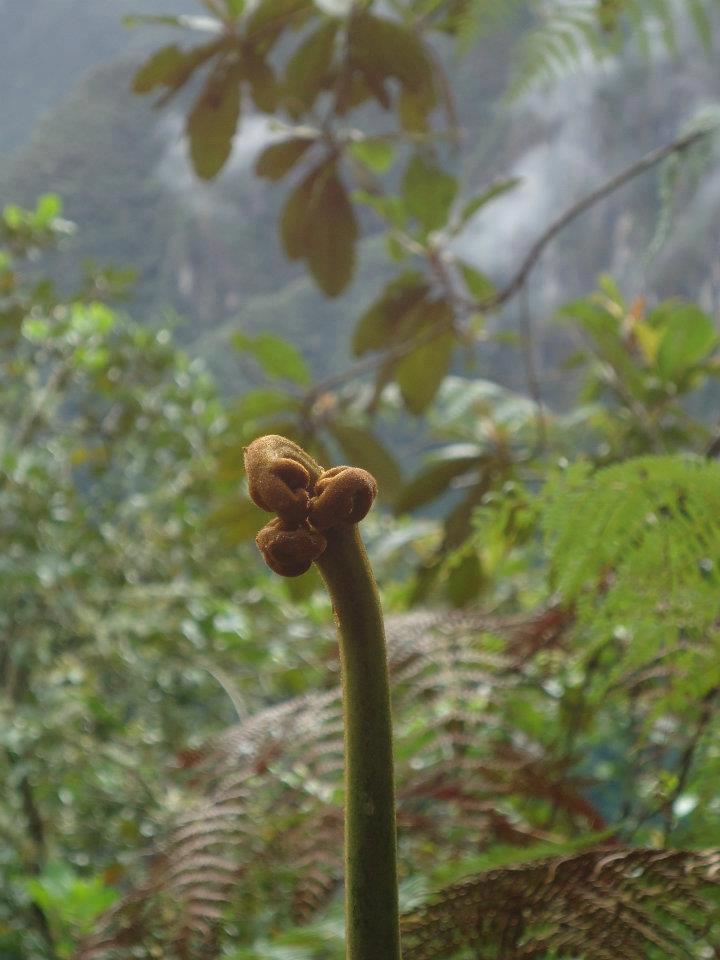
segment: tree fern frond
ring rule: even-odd
[[[180,817],[157,856],[140,898],[136,892],[109,912],[94,937],[84,944],[77,958],[128,957],[123,940],[136,921],[142,931],[144,911],[154,910],[163,939],[195,955],[210,947],[224,903],[238,905],[261,876],[273,877],[274,895],[287,904],[287,920],[309,919],[342,882],[342,842],[343,738],[340,690],[333,689],[272,707],[229,730],[198,754],[192,776],[205,796]],[[431,851],[442,849],[449,856],[467,855],[478,843],[496,841],[523,845],[551,837],[516,808],[512,798],[520,790],[539,804],[555,801],[561,822],[586,826],[593,820],[562,764],[543,762],[544,747],[525,736],[514,744],[501,734],[500,713],[506,692],[518,686],[528,642],[534,650],[536,633],[546,641],[553,623],[542,615],[502,620],[468,612],[428,614],[416,612],[388,621],[389,649],[396,717],[397,802],[400,844],[406,861],[419,867]],[[517,660],[503,650],[503,636],[523,654]],[[291,863],[293,878],[279,879],[286,864]]]
[[[577,67],[588,54],[598,59],[604,54],[603,36],[598,30],[594,0],[557,0],[544,14],[542,23],[524,38],[517,53],[514,75],[507,95],[514,100],[537,84],[547,84],[569,70]]]
[[[577,465],[546,488],[543,522],[555,586],[566,602],[575,605],[578,629],[593,642],[611,643],[614,653],[605,681],[610,684],[661,657],[674,666],[676,694],[682,692],[683,675],[694,675],[693,702],[719,681],[713,638],[717,638],[720,613],[720,465],[710,461],[676,457],[643,457],[592,473],[587,466]]]
[[[470,948],[476,957],[528,960],[550,956],[606,960],[645,960],[649,957],[684,958],[714,954],[706,952],[720,949],[718,922],[720,897],[720,851],[664,851],[606,846],[570,855],[503,867],[457,883],[437,893],[427,906],[403,918],[403,955],[406,960],[451,960],[461,949]]]
[[[700,182],[703,176],[713,168],[717,158],[717,149],[720,138],[720,108],[717,104],[704,108],[690,120],[681,133],[710,132],[710,136],[703,137],[681,154],[673,154],[663,162],[658,171],[658,212],[654,234],[650,241],[644,262],[649,263],[658,253],[669,236],[675,212],[675,207],[680,185],[686,185],[685,193],[690,195]]]
[[[527,34],[518,51],[514,78],[509,91],[510,97],[517,97],[536,85],[551,82],[589,59],[598,60],[616,52],[621,43],[633,42],[643,57],[649,57],[659,44],[673,56],[678,52],[678,31],[684,6],[697,35],[707,50],[711,48],[713,35],[712,12],[718,13],[716,0],[690,0],[684,5],[675,6],[670,0],[550,0],[540,7],[541,23]]]

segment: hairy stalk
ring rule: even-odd
[[[400,956],[396,856],[396,839],[390,701],[383,621],[377,590],[367,555],[356,525],[343,525],[328,532],[326,550],[317,562],[331,597],[340,641],[345,733],[345,849],[346,957],[350,960],[397,960]]]
[[[281,436],[266,436],[254,441],[245,452],[250,497],[264,510],[278,514],[258,534],[256,541],[269,567],[283,576],[299,576],[316,562],[330,593],[339,635],[342,674],[345,741],[345,864],[346,960],[400,960],[400,946],[390,697],[383,620],[377,588],[356,523],[365,517],[376,494],[376,482],[365,470],[345,466],[323,470],[304,450]]]

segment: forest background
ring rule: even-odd
[[[234,960],[303,960],[342,957],[342,797],[338,664],[329,608],[314,573],[281,584],[264,569],[251,540],[264,520],[244,494],[242,447],[261,432],[278,432],[306,444],[323,463],[355,462],[377,475],[381,499],[365,529],[387,611],[394,698],[405,957],[713,956],[718,946],[720,505],[718,355],[720,179],[717,162],[719,4],[706,0],[412,0],[380,6],[286,0],[90,4],[81,0],[0,0],[0,150],[1,521],[5,541],[1,583],[0,957],[222,957]]]

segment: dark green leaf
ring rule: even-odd
[[[360,318],[353,334],[352,349],[354,356],[360,356],[370,351],[381,349],[389,343],[398,327],[400,319],[426,295],[428,287],[422,275],[414,271],[408,271],[387,285],[378,299]]]
[[[267,333],[259,334],[254,336],[241,332],[234,334],[233,341],[236,347],[242,351],[251,353],[269,376],[287,379],[302,385],[306,385],[310,379],[309,371],[303,358],[299,352],[292,344],[280,337]]]
[[[330,297],[337,296],[348,284],[352,276],[357,235],[357,222],[345,189],[336,172],[336,162],[332,160],[317,167],[290,193],[281,217],[281,237],[285,251],[291,259],[305,258],[310,272],[322,290]]]
[[[285,78],[286,96],[291,105],[296,101],[306,110],[310,108],[321,91],[325,82],[332,62],[334,47],[338,26],[336,21],[329,20],[321,24],[319,28],[308,36],[298,48],[287,64]]]
[[[246,31],[246,35],[258,51],[265,53],[271,48],[286,28],[295,29],[299,27],[313,10],[312,4],[304,0],[260,0],[248,20]]]
[[[187,124],[187,133],[190,143],[190,154],[193,167],[198,176],[204,179],[212,179],[220,172],[231,154],[233,139],[239,121],[240,111],[240,86],[241,72],[238,64],[229,68],[221,63],[212,73],[188,117]]]
[[[403,88],[400,94],[398,107],[401,125],[404,130],[410,133],[426,133],[429,128],[429,116],[436,103],[436,99],[433,87],[429,85],[418,89]]]
[[[331,175],[324,179],[312,200],[306,224],[305,244],[308,266],[312,275],[324,293],[330,297],[338,296],[351,281],[355,259],[355,245],[357,238],[357,225],[354,212],[344,187],[334,170]]]
[[[333,423],[329,430],[341,447],[348,463],[362,467],[372,473],[378,483],[380,495],[390,501],[394,499],[402,481],[400,469],[394,458],[373,434],[362,428],[345,424]]]
[[[312,139],[292,138],[266,147],[259,155],[255,165],[255,173],[259,176],[275,181],[281,179],[297,162],[314,143]]]
[[[284,250],[289,259],[301,259],[305,254],[306,221],[314,184],[321,170],[317,167],[291,191],[285,203],[280,220],[280,234]]]
[[[351,62],[362,71],[369,83],[371,78],[382,80],[387,77],[395,77],[408,87],[417,90],[427,86],[432,75],[432,65],[422,43],[409,29],[398,22],[378,17],[368,12],[359,12],[351,24],[349,35],[349,50]]]
[[[244,63],[245,75],[248,82],[253,102],[258,109],[266,113],[274,113],[277,107],[279,96],[278,86],[272,69],[266,60],[250,51],[246,51],[244,55]]]
[[[454,479],[472,470],[479,462],[479,456],[468,455],[439,460],[428,465],[401,490],[395,502],[395,514],[412,511],[446,493]]]
[[[160,49],[135,73],[131,87],[135,93],[144,94],[163,86],[176,90],[183,85],[197,68],[213,56],[220,48],[219,43],[213,43],[184,52],[175,45],[170,45]]]
[[[427,232],[440,229],[446,223],[458,186],[456,178],[437,167],[427,162],[419,155],[415,155],[408,165],[403,180],[402,192],[408,211]]]

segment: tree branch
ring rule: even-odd
[[[574,204],[550,225],[530,249],[519,269],[507,285],[495,295],[481,304],[477,304],[475,308],[488,310],[504,304],[520,290],[547,246],[571,223],[579,216],[633,179],[655,166],[671,155],[684,152],[710,134],[708,130],[699,130],[682,136],[667,144],[650,152],[636,162],[614,176]]]
[[[652,168],[671,155],[682,153],[709,135],[708,130],[699,130],[679,137],[667,144],[648,153],[638,161],[624,169],[568,208],[563,214],[550,224],[533,245],[517,271],[506,285],[495,293],[480,301],[464,301],[463,305],[469,310],[475,312],[486,312],[498,309],[513,298],[522,289],[545,249],[565,228],[582,214],[638,176]],[[414,337],[364,358],[342,371],[326,378],[315,385],[302,397],[302,408],[306,413],[318,397],[380,368],[387,363],[400,358],[432,340],[446,328],[430,327]]]

